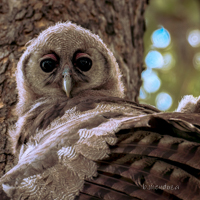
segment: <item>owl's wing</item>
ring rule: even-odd
[[[155,109],[149,106],[139,105],[121,100],[100,99],[88,101],[78,103],[75,107],[68,109],[63,117],[54,121],[48,128],[43,131],[39,131],[34,138],[31,138],[25,147],[17,165],[7,173],[0,180],[0,184],[7,195],[12,199],[26,199],[30,200],[43,199],[73,199],[77,195],[76,199],[150,199],[154,198],[161,199],[192,199],[193,196],[199,199],[199,179],[198,175],[200,166],[199,162],[199,122],[200,116],[196,114],[166,113],[160,113]],[[169,189],[169,186],[174,188]]]
[[[168,113],[159,113],[137,117],[123,122],[120,130],[116,134],[118,141],[115,145],[110,147],[111,153],[107,159],[97,161],[98,165],[98,176],[91,180],[85,181],[84,187],[79,197],[76,197],[76,200],[96,199],[118,200],[125,199],[142,199],[146,200],[163,199],[182,199],[189,200],[200,199],[200,128],[200,114]]]
[[[34,136],[30,137],[27,144],[22,145],[18,164],[3,176],[0,180],[0,186],[7,195],[13,199],[27,199],[31,200],[42,199],[69,199],[78,194],[83,187],[85,179],[90,179],[97,175],[97,164],[93,161],[97,161],[106,158],[110,152],[109,145],[114,145],[117,141],[115,134],[120,128],[123,121],[141,114],[158,112],[154,107],[139,106],[135,103],[127,102],[123,99],[103,97],[90,97],[92,98],[73,99],[72,104],[68,103],[63,108],[64,110],[59,109],[59,112],[65,112],[63,116],[55,119],[48,127],[43,130],[37,131]],[[46,118],[52,116],[48,113],[44,117],[43,123]]]

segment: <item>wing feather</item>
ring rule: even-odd
[[[31,199],[70,199],[78,195],[76,199],[164,199],[189,199],[194,200],[200,198],[200,115],[196,114],[178,113],[162,113],[150,106],[140,105],[120,99],[115,98],[111,99],[107,98],[96,98],[82,101],[75,100],[73,103],[76,107],[63,103],[59,108],[60,118],[47,122],[42,119],[50,117],[54,118],[57,114],[53,115],[52,108],[50,113],[46,110],[38,116],[37,125],[41,119],[41,125],[44,129],[38,130],[34,135],[30,137],[28,143],[24,147],[24,152],[17,165],[0,179],[0,183],[6,185],[6,193],[15,199],[19,197]],[[38,104],[41,111],[42,105]],[[62,111],[67,108],[66,112]]]

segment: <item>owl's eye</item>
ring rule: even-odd
[[[90,70],[92,66],[92,60],[90,58],[86,57],[82,57],[78,58],[75,62],[74,65],[81,70],[81,71],[86,72]]]
[[[51,72],[56,68],[57,64],[58,63],[54,60],[50,58],[43,60],[40,62],[40,66],[43,71],[47,73]]]

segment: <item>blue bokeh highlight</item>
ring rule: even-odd
[[[149,93],[153,93],[157,91],[160,87],[161,86],[161,82],[159,78],[155,72],[149,69],[145,70],[142,74],[143,84],[143,86],[146,92],[147,91]]]
[[[155,30],[157,31],[154,31],[151,38],[152,40],[153,46],[157,48],[165,48],[170,44],[171,38],[169,33],[165,28],[161,27],[162,28]]]
[[[155,50],[152,50],[151,52],[150,50],[145,59],[146,66],[150,68],[162,68],[163,64],[164,66],[164,61],[163,57],[161,53]]]
[[[156,106],[159,110],[163,111],[167,110],[171,107],[172,103],[172,98],[168,93],[162,92],[158,94],[156,98]]]

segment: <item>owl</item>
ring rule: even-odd
[[[200,137],[200,115],[193,113],[163,113],[152,106],[139,104],[124,99],[124,89],[119,68],[115,58],[112,53],[98,36],[83,28],[70,22],[57,24],[45,30],[36,38],[30,41],[17,66],[16,79],[19,99],[15,109],[19,119],[10,133],[13,151],[18,159],[17,165],[4,175],[0,180],[0,184],[2,197],[9,199],[38,200],[42,199],[67,200],[105,199],[109,200],[148,199],[200,199],[200,193],[200,161],[199,147]]]

